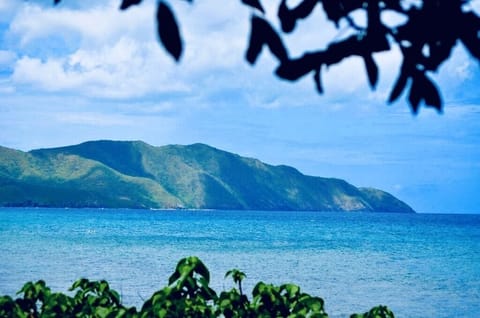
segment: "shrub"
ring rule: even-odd
[[[322,298],[313,296],[302,292],[299,286],[292,284],[285,284],[277,286],[260,282],[252,289],[251,301],[242,291],[242,280],[247,276],[237,269],[229,270],[224,277],[231,277],[238,288],[233,288],[229,291],[222,291],[219,295],[209,286],[210,274],[207,268],[199,258],[192,256],[180,260],[174,272],[170,277],[167,286],[155,292],[149,299],[145,301],[140,310],[134,307],[127,307],[122,304],[118,292],[110,288],[106,280],[92,281],[83,278],[76,281],[69,290],[71,295],[60,293],[53,293],[43,280],[35,282],[27,282],[18,293],[21,297],[14,299],[9,296],[0,296],[0,317],[17,317],[21,318],[40,317],[87,317],[112,318],[180,317],[286,317],[297,318],[301,317],[324,318],[329,316],[324,309],[324,302]],[[386,306],[378,306],[362,314],[352,314],[350,318],[393,318],[394,314]]]

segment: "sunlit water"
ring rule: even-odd
[[[233,286],[230,280],[224,280],[226,270],[237,268],[246,272],[245,289],[250,290],[257,281],[279,284],[289,282],[299,284],[304,291],[324,298],[329,317],[346,317],[355,312],[363,312],[378,304],[388,305],[398,317],[478,317],[480,313],[480,215],[424,215],[292,212],[218,211],[168,211],[73,209],[0,209],[0,295],[14,295],[26,281],[44,279],[54,291],[66,291],[77,278],[84,277],[91,279],[107,279],[113,288],[120,292],[125,304],[138,306],[154,292],[165,285],[179,258],[191,255],[199,256],[211,270],[212,286],[217,291],[229,289]]]

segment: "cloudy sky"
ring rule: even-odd
[[[48,0],[27,1],[0,0],[0,145],[21,150],[67,145],[97,139],[142,140],[153,145],[204,143],[245,156],[254,157],[271,164],[288,164],[306,174],[342,178],[357,186],[373,186],[390,192],[408,203],[419,212],[480,213],[480,124],[479,63],[472,59],[461,45],[457,45],[452,58],[434,75],[445,100],[444,114],[423,106],[418,116],[412,115],[403,97],[391,106],[385,102],[398,71],[399,55],[398,50],[373,56],[380,66],[380,82],[375,92],[370,91],[362,62],[353,58],[330,68],[323,74],[324,95],[318,95],[310,77],[291,83],[277,79],[273,74],[276,63],[265,50],[253,68],[244,61],[251,11],[234,0],[230,1],[204,0],[191,5],[186,1],[170,1],[180,24],[186,47],[180,64],[173,62],[158,43],[154,23],[155,1],[144,0],[144,4],[120,13],[119,0],[89,1],[64,1],[54,8]],[[330,41],[345,35],[346,30],[327,24],[319,5],[312,17],[300,23],[294,35],[285,38],[292,56],[324,47]],[[265,1],[268,18],[278,24],[275,15],[276,1]],[[469,7],[479,13],[479,1],[472,1]],[[384,17],[390,22],[401,21],[398,17]],[[363,17],[359,14],[356,18],[360,24]]]

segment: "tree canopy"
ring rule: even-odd
[[[375,89],[379,80],[379,69],[374,57],[375,53],[390,51],[395,47],[401,51],[401,64],[397,78],[391,89],[387,102],[394,103],[405,91],[412,111],[416,114],[422,104],[443,111],[443,101],[438,87],[431,77],[431,73],[438,71],[441,65],[450,58],[453,49],[460,41],[475,60],[480,60],[480,18],[469,6],[470,0],[421,0],[415,1],[393,0],[302,0],[295,6],[289,6],[286,0],[279,0],[277,12],[280,28],[274,28],[275,23],[268,20],[260,0],[241,0],[242,3],[252,9],[250,33],[245,57],[248,63],[254,65],[258,59],[263,48],[267,47],[278,62],[275,72],[276,76],[284,80],[295,81],[307,75],[312,76],[318,93],[322,94],[324,90],[321,79],[323,69],[341,62],[345,59],[354,56],[363,58],[366,73],[371,89]],[[353,33],[345,38],[327,43],[324,49],[308,51],[299,56],[292,56],[281,38],[295,31],[297,24],[310,17],[317,5],[321,5],[328,21],[339,27],[340,22],[345,21]],[[168,53],[178,62],[181,58],[184,46],[178,22],[170,3],[165,0],[159,0],[157,6],[156,18],[159,40]],[[391,27],[382,18],[386,13],[395,13],[404,17],[404,23]],[[119,10],[127,10],[132,6],[141,4],[143,0],[121,0]],[[366,14],[366,25],[360,25],[351,17],[356,11]],[[54,4],[58,4],[62,0],[54,0]],[[192,4],[194,0],[186,0]]]

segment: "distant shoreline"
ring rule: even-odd
[[[177,212],[181,211],[192,212],[214,212],[218,211],[231,212],[280,212],[278,213],[287,212],[301,212],[324,213],[334,213],[355,214],[359,213],[372,214],[456,214],[454,213],[421,213],[415,212],[411,213],[399,212],[387,212],[363,210],[352,211],[330,210],[281,210],[273,209],[269,210],[265,209],[264,210],[256,209],[236,209],[192,208],[158,208],[124,207],[92,207],[88,206],[78,207],[72,207],[64,206],[66,207],[52,206],[26,206],[20,205],[16,206],[12,205],[0,206],[0,209],[44,209],[67,210],[125,210],[140,211],[163,212]]]

